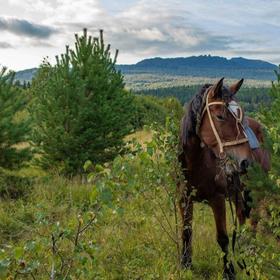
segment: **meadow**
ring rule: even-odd
[[[87,171],[86,179],[82,180],[78,178],[68,179],[36,169],[31,166],[22,170],[22,175],[33,178],[32,186],[23,185],[24,189],[18,198],[2,198],[0,208],[0,237],[1,243],[0,260],[0,271],[1,279],[199,279],[222,279],[222,253],[216,241],[214,220],[212,212],[207,204],[195,203],[193,247],[194,261],[192,270],[182,270],[180,264],[180,255],[181,241],[180,237],[181,223],[178,211],[175,206],[177,199],[175,173],[178,172],[173,149],[176,141],[170,132],[172,128],[155,131],[145,129],[127,137],[127,141],[132,148],[132,152],[126,155],[117,157],[110,165],[93,165],[88,161],[84,167]],[[277,265],[279,265],[279,244],[267,230],[260,230],[255,237],[243,232],[240,238],[241,250],[231,258],[236,262],[243,250],[252,250],[246,259],[248,267],[256,279],[278,279]],[[228,207],[228,229],[231,236],[233,228],[233,221]],[[250,279],[244,271],[238,270],[238,279]],[[257,251],[257,246],[266,245],[261,251]]]
[[[178,207],[177,183],[182,183],[182,173],[177,158],[179,125],[183,112],[182,102],[173,96],[158,97],[126,91],[123,75],[115,69],[116,56],[112,60],[109,46],[104,45],[102,30],[99,37],[94,39],[85,30],[82,36],[77,35],[75,49],[67,47],[65,53],[58,58],[54,66],[44,60],[31,84],[26,87],[14,82],[14,73],[7,73],[5,68],[0,73],[0,279],[63,279],[67,280],[74,279],[194,279],[222,279],[222,253],[216,241],[214,219],[207,203],[196,203],[195,208],[193,246],[193,268],[183,270],[180,264],[181,246],[181,222]],[[270,89],[269,100],[262,110],[252,112],[262,123],[266,129],[267,147],[271,152],[272,167],[269,174],[264,174],[257,166],[251,167],[244,179],[254,198],[252,218],[259,221],[257,228],[252,228],[249,223],[238,230],[238,245],[235,253],[229,256],[236,265],[239,260],[246,260],[246,271],[237,269],[237,279],[276,280],[280,278],[280,218],[279,198],[280,194],[280,109],[280,73],[277,73],[277,80]],[[228,230],[231,237],[233,227],[232,218],[228,209]],[[183,86],[197,87],[198,83]]]
[[[217,81],[218,77],[214,78],[182,75],[172,75],[161,73],[160,74],[156,73],[146,73],[128,74],[128,73],[124,75],[126,86],[129,89],[136,91],[151,90],[156,89],[176,87],[189,86],[202,85],[208,83],[213,83]],[[248,87],[265,88],[271,86],[271,81],[269,80],[246,79],[243,86]],[[229,78],[225,77],[229,85],[237,81],[235,79]]]

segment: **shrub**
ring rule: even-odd
[[[30,161],[32,155],[30,149],[27,145],[21,146],[21,144],[25,144],[28,140],[30,128],[30,121],[27,117],[23,118],[18,118],[18,115],[22,113],[26,106],[26,100],[21,89],[13,85],[14,79],[14,73],[10,72],[7,72],[6,68],[2,68],[0,72],[0,167],[7,169],[18,169],[24,165],[29,159]]]
[[[133,123],[134,128],[141,128],[145,125],[151,126],[154,122],[160,125],[164,127],[166,118],[170,116],[174,117],[174,121],[178,121],[178,123],[181,118],[183,113],[183,108],[177,98],[170,97],[162,98],[152,96],[142,95],[136,95],[134,100],[135,104],[135,110],[134,114]]]
[[[16,199],[18,198],[27,196],[31,189],[32,183],[32,178],[24,177],[25,176],[20,176],[14,172],[8,171],[4,169],[0,169],[0,198],[9,198]]]

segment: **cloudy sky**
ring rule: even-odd
[[[279,18],[280,0],[194,0],[62,0],[0,0],[0,64],[15,70],[37,67],[45,56],[52,62],[55,55],[63,52],[66,44],[72,45],[74,40],[74,34],[86,27],[92,35],[97,36],[99,29],[104,29],[105,40],[111,43],[112,48],[118,48],[120,52],[118,63],[134,63],[144,58],[157,56],[168,57],[207,54],[231,57],[241,56],[262,59],[278,64],[280,63],[280,22]]]

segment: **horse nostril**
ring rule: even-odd
[[[242,172],[246,172],[247,169],[249,165],[249,161],[245,159],[246,160],[242,160],[240,163],[240,168]]]

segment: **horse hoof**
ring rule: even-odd
[[[235,272],[233,266],[229,266],[231,267],[225,269],[223,275],[223,280],[236,280]]]
[[[192,266],[192,259],[190,257],[184,256],[183,256],[181,260],[181,267],[184,269],[190,269]]]
[[[225,274],[224,272],[223,279],[224,280],[236,280],[236,278],[234,274]]]

